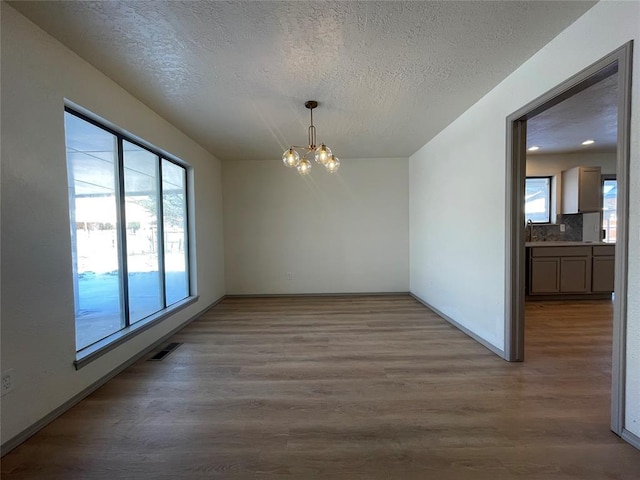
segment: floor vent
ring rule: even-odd
[[[162,360],[182,344],[183,343],[171,343],[167,345],[162,349],[162,350],[152,356],[149,360],[150,361],[160,361]]]

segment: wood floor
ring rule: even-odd
[[[604,301],[527,303],[527,362],[508,364],[407,296],[338,297],[227,299],[170,340],[185,343],[160,363],[141,360],[2,459],[2,479],[135,479],[432,479],[437,480],[492,479],[640,479],[640,453],[609,431],[611,347],[611,302]]]

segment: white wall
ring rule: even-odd
[[[504,148],[498,132],[491,132],[480,112],[469,111],[410,158],[410,288],[412,293],[499,349],[504,347],[504,273],[500,268],[504,263]],[[502,117],[500,125],[505,123]]]
[[[595,6],[514,72],[493,90],[410,158],[410,281],[411,291],[500,349],[504,349],[505,297],[505,185],[506,117],[544,93],[632,39],[636,42],[633,63],[634,76],[631,136],[630,235],[629,245],[626,428],[636,435],[640,435],[640,85],[637,80],[640,70],[640,2],[624,2],[602,1]]]
[[[221,175],[220,162],[117,85],[28,21],[9,6],[1,2],[1,69],[2,239],[1,369],[14,369],[15,390],[2,398],[1,407],[2,420],[1,435],[4,444],[99,379],[224,295]],[[195,169],[195,225],[196,233],[198,302],[112,351],[78,371],[74,369],[75,337],[63,110],[65,97],[188,163]]]
[[[226,282],[228,294],[339,293],[366,292],[408,292],[408,158],[391,159],[343,159],[339,172],[333,176],[316,166],[309,177],[301,177],[295,170],[284,167],[281,161],[223,162],[224,217]]]

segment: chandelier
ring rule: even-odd
[[[317,101],[310,100],[305,103],[305,107],[310,110],[311,121],[308,130],[308,146],[292,146],[284,152],[282,158],[284,165],[291,168],[295,167],[301,175],[309,175],[312,165],[309,159],[313,153],[315,161],[319,164],[324,166],[329,173],[335,173],[338,169],[340,165],[339,159],[333,155],[330,148],[323,143],[316,147],[316,129],[313,123],[313,109],[319,105]],[[301,150],[303,155],[300,155],[296,149]]]

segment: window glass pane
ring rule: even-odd
[[[531,220],[534,223],[550,223],[550,177],[544,177],[538,178],[532,177],[527,177],[525,185],[525,221]]]
[[[124,324],[121,305],[120,271],[118,258],[119,242],[117,231],[117,214],[116,175],[117,141],[114,135],[65,111],[65,123],[69,192],[76,322],[76,346],[79,350],[121,329]]]
[[[603,182],[603,223],[602,227],[604,232],[604,242],[616,243],[617,211],[617,181],[614,179],[610,179]]]
[[[123,141],[124,161],[125,209],[126,225],[129,313],[130,323],[134,323],[162,309],[163,307],[159,258],[158,212],[159,208],[158,176],[159,160],[156,155],[129,142]]]
[[[163,212],[166,292],[166,304],[170,305],[181,299],[186,298],[189,294],[188,264],[186,228],[187,216],[186,191],[186,170],[182,167],[163,159],[162,164]]]

